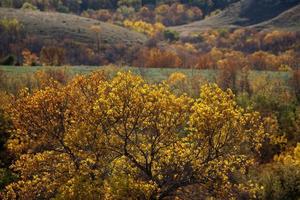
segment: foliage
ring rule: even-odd
[[[293,71],[292,79],[291,81],[291,85],[294,90],[297,100],[300,102],[300,69],[297,69]]]
[[[43,47],[40,54],[40,63],[41,61],[42,65],[51,66],[59,66],[63,64],[64,63],[65,55],[65,51],[64,49],[60,47],[51,46],[49,47]]]
[[[230,88],[234,91],[236,92],[237,90],[236,86],[238,85],[237,82],[237,76],[238,70],[247,67],[247,62],[243,56],[243,54],[239,52],[232,51],[228,53],[225,53],[224,58],[225,59],[220,60],[217,62],[217,66],[220,71],[220,75],[217,79],[219,85],[223,88]]]
[[[20,31],[22,27],[21,23],[16,19],[9,19],[3,18],[5,19],[1,19],[0,24],[2,28],[6,31],[10,33],[16,33]]]
[[[25,2],[22,6],[21,10],[22,9],[27,10],[37,10],[39,9],[35,6],[27,2]]]
[[[3,0],[3,2],[0,2],[0,6],[9,7],[20,8],[25,5],[31,8],[36,6],[39,10],[46,11],[72,12],[77,13],[91,9],[95,10],[104,9],[116,10],[122,7],[133,8],[137,10],[147,7],[157,7],[159,11],[164,10],[164,8],[169,8],[162,15],[164,17],[172,12],[176,12],[178,15],[176,16],[184,19],[182,20],[186,20],[186,18],[194,19],[201,18],[203,14],[201,10],[205,10],[207,14],[214,9],[223,8],[236,0],[224,1],[216,0],[202,0],[182,1],[181,0],[182,4],[178,3],[180,1],[174,0],[155,0],[111,0],[113,1],[103,0],[92,1],[88,0],[78,0],[74,1],[68,0],[43,1],[29,0]],[[162,12],[158,13],[162,14]]]
[[[1,59],[0,60],[0,65],[4,65],[11,66],[16,64],[16,59],[13,55],[9,55]]]
[[[142,5],[142,1],[140,0],[119,0],[118,3],[119,8],[121,6],[131,7],[136,8],[136,9]]]
[[[167,80],[169,84],[174,85],[175,85],[179,82],[184,82],[187,78],[185,74],[179,72],[175,72],[173,73],[169,76],[168,80]]]
[[[196,7],[189,7],[183,4],[175,3],[171,4],[173,5],[162,4],[156,7],[155,9],[156,17],[155,15],[156,20],[161,22],[166,25],[171,26],[178,25],[201,19],[203,18],[203,15],[202,10]]]
[[[248,186],[231,178],[231,173],[238,173],[245,174],[249,165],[253,164],[254,153],[260,150],[262,138],[266,137],[263,124],[258,113],[241,109],[235,102],[233,93],[229,90],[223,91],[215,85],[206,85],[202,87],[200,97],[195,100],[185,95],[175,96],[165,84],[149,85],[141,78],[128,73],[119,73],[113,80],[108,80],[105,74],[99,72],[86,77],[79,76],[64,87],[55,82],[39,91],[29,95],[25,90],[21,97],[11,104],[9,111],[14,127],[13,136],[8,143],[8,147],[18,158],[11,168],[21,176],[19,180],[6,187],[5,199],[17,199],[51,198],[60,199],[85,198],[103,198],[107,199],[132,198],[145,198],[160,199],[178,195],[178,192],[193,186],[202,191],[202,197],[230,198],[238,195],[237,191],[243,190]],[[256,186],[252,185],[251,189],[248,195],[256,195]]]
[[[11,99],[10,95],[7,94],[1,91],[0,92],[0,97],[1,95],[0,104],[0,193],[5,187],[5,186],[14,181],[16,177],[13,174],[10,170],[9,167],[11,165],[12,161],[12,156],[7,150],[6,145],[7,141],[10,136],[9,130],[11,129],[12,125],[10,120],[9,117],[5,111],[6,107],[7,106],[8,106]],[[1,198],[1,193],[0,196]]]
[[[39,59],[36,54],[32,53],[27,49],[25,49],[25,51],[24,49],[22,53],[23,59],[23,64],[26,66],[34,66],[38,65]]]
[[[107,9],[101,9],[96,11],[94,10],[90,10],[84,11],[81,15],[81,16],[86,17],[92,18],[95,19],[102,21],[108,21],[112,20],[113,17],[111,11]]]
[[[159,48],[152,48],[150,49],[141,49],[139,53],[140,55],[135,62],[135,65],[141,67],[157,67],[161,68],[168,67],[172,67],[177,68],[181,66],[182,62],[180,58],[174,52],[170,52],[158,49]]]
[[[100,39],[101,27],[99,26],[94,25],[89,28],[95,33],[96,37],[97,52],[99,53],[100,51]]]
[[[158,34],[164,31],[165,27],[161,23],[157,23],[153,24],[154,25],[141,21],[133,21],[125,20],[124,22],[124,26],[132,29],[138,32],[146,34],[152,37],[153,37]]]
[[[0,104],[0,167],[6,166],[6,168],[9,161],[9,157],[10,157],[6,151],[6,147],[5,146],[7,141],[9,137],[9,129],[11,128],[11,124],[9,118],[9,117],[5,111],[4,110],[9,103],[10,99],[10,96],[3,92],[0,92],[1,97]]]
[[[202,19],[203,18],[203,14],[202,10],[197,7],[186,5],[188,4],[173,3],[172,5],[164,4],[160,4],[156,6],[145,6],[141,7],[141,4],[139,0],[122,0],[118,2],[119,6],[118,9],[114,10],[103,9],[97,10],[92,9],[84,11],[81,15],[87,17],[104,21],[109,21],[113,22],[117,24],[126,20],[135,21],[143,21],[151,24],[160,23],[165,26],[169,26],[182,24]]]
[[[21,39],[23,34],[23,25],[16,19],[11,19],[3,18],[1,19],[0,20],[0,36],[1,40],[0,47],[0,56],[2,53],[7,54],[8,54],[11,46],[13,44],[20,42]]]
[[[179,33],[171,30],[169,30],[168,29],[164,31],[164,35],[165,39],[169,40],[170,41],[175,41],[179,39]]]
[[[290,200],[299,198],[300,192],[300,187],[299,189],[300,181],[300,155],[299,157],[300,151],[300,144],[298,144],[293,150],[275,157],[274,159],[274,163],[266,166],[263,172],[261,179],[262,185],[263,183],[264,188],[261,199],[275,199],[273,200],[285,199]]]

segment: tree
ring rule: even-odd
[[[104,79],[103,73],[97,73],[86,79],[79,77],[64,88],[57,82],[53,81],[49,86],[31,96],[25,90],[22,98],[18,99],[14,104],[16,107],[11,109],[11,115],[13,119],[15,127],[19,127],[8,146],[15,155],[18,155],[19,160],[14,165],[14,170],[18,172],[21,178],[18,182],[13,183],[7,187],[6,198],[11,199],[36,199],[37,197],[49,199],[55,197],[58,199],[73,198],[83,198],[93,199],[101,197],[99,191],[103,182],[101,174],[107,170],[100,163],[108,159],[103,157],[105,152],[101,150],[102,142],[96,139],[100,136],[96,133],[97,126],[91,126],[98,123],[89,120],[97,120],[93,114],[93,110],[91,102],[95,102],[97,95],[97,87]],[[93,123],[85,127],[89,129],[87,136],[81,136],[85,128],[80,129],[74,128],[75,123],[81,126],[88,122]],[[100,162],[93,163],[94,158]],[[73,126],[73,131],[69,129]],[[23,116],[20,112],[24,112]],[[28,124],[32,122],[32,126]]]
[[[23,25],[16,19],[8,19],[4,18],[0,20],[0,33],[1,41],[0,50],[5,54],[9,53],[10,45],[19,42],[22,36],[23,32]]]
[[[235,92],[237,92],[237,83],[238,71],[242,68],[247,67],[247,62],[244,57],[243,53],[235,51],[232,51],[224,54],[225,58],[217,62],[218,68],[220,70],[218,79],[217,79],[220,86],[224,89],[229,88],[233,90]]]
[[[54,66],[59,66],[63,64],[65,59],[65,49],[60,47],[50,46],[48,47],[43,47],[40,53],[40,60],[43,65]]]
[[[23,60],[23,64],[26,66],[34,66],[38,65],[39,59],[36,54],[32,53],[27,49],[26,49],[22,51]]]
[[[165,39],[167,39],[169,41],[174,42],[172,41],[177,41],[179,38],[179,33],[175,31],[167,29],[167,30],[164,31],[164,35]]]
[[[144,48],[146,49],[141,49],[138,54],[139,55],[136,61],[135,62],[136,66],[143,67],[154,67],[161,68],[168,67],[172,67],[176,68],[177,67],[181,67],[182,64],[182,60],[178,57],[176,53],[169,51],[161,50],[157,48],[150,48],[152,49]]]
[[[267,52],[261,51],[257,51],[259,52],[254,52],[254,53],[248,56],[249,61],[251,66],[251,69],[260,70],[277,70],[279,66],[278,65],[278,58],[273,54]]]
[[[132,7],[136,9],[140,8],[141,6],[142,8],[142,0],[119,0],[118,2],[118,6],[121,7],[121,6]]]
[[[38,8],[30,3],[26,2],[22,5],[22,8],[20,9],[26,10],[30,10],[34,11],[38,10]]]
[[[299,103],[300,101],[300,69],[296,69],[292,71],[294,72],[293,73],[292,78],[290,82],[291,82],[291,85],[294,91],[296,97]]]
[[[165,26],[163,24],[159,23],[152,24],[139,20],[140,21],[135,21],[125,20],[124,22],[124,26],[132,29],[138,32],[146,34],[152,37],[153,37],[161,33],[165,30]]]
[[[10,136],[9,130],[10,130],[12,125],[10,120],[9,117],[5,111],[5,107],[9,105],[10,100],[11,100],[9,95],[1,91],[0,93],[1,97],[0,102],[0,192],[4,189],[6,185],[14,181],[14,177],[15,178],[9,169],[9,167],[12,163],[12,158],[11,154],[7,151],[6,144],[7,141]],[[0,193],[0,197],[1,199],[1,195]]]
[[[92,9],[96,10],[101,9],[116,9],[117,7],[118,0],[82,0],[81,7],[82,10]]]
[[[78,77],[66,86],[62,86],[55,82],[49,87],[31,94],[26,94],[12,105],[10,111],[15,130],[8,144],[9,148],[18,158],[12,167],[21,176],[18,181],[7,186],[5,199],[20,199],[53,198],[58,199],[91,198],[118,199],[122,198],[145,199],[163,199],[180,195],[180,191],[195,187],[202,192],[201,197],[213,197],[226,199],[237,195],[237,191],[241,190],[241,183],[231,177],[233,173],[245,173],[249,165],[253,164],[253,152],[258,151],[264,135],[264,129],[258,113],[244,111],[234,102],[234,96],[230,90],[223,91],[215,85],[206,85],[202,87],[200,96],[196,101],[186,95],[174,95],[166,84],[148,85],[141,77],[135,76],[130,73],[120,73],[110,81],[103,73],[98,72],[87,77]]]
[[[97,49],[97,53],[100,53],[100,39],[101,27],[99,26],[94,25],[90,27],[91,31],[93,31],[95,33],[96,39],[97,43],[96,41]]]

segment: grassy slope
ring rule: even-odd
[[[146,41],[146,36],[132,31],[130,31],[124,28],[107,23],[100,22],[96,20],[81,17],[69,14],[65,14],[52,12],[44,12],[14,9],[0,8],[0,18],[15,18],[19,20],[24,26],[26,33],[30,35],[35,35],[43,39],[56,39],[59,41],[65,38],[69,38],[73,40],[71,41],[82,43],[88,43],[93,44],[96,40],[96,35],[93,31],[89,30],[92,25],[99,25],[101,28],[100,38],[102,43],[114,44],[123,43],[129,45],[136,43],[142,43]]]
[[[260,28],[264,28],[273,29],[277,27],[277,28],[281,28],[290,30],[299,31],[300,29],[300,5],[299,5],[282,13],[278,16],[276,17],[261,23],[255,25],[254,27]]]
[[[222,28],[255,27],[261,29],[275,29],[300,30],[300,2],[296,3],[290,3],[284,2],[278,5],[273,5],[269,4],[261,5],[258,0],[242,0],[242,1],[232,4],[217,15],[209,17],[203,20],[180,26],[177,26],[169,28],[179,32],[183,35],[187,35],[191,33],[205,30],[209,29]]]

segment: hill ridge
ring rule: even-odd
[[[280,4],[273,5],[269,4],[263,4],[258,0],[243,0],[232,4],[219,13],[213,16],[207,17],[206,19],[179,26],[168,27],[171,29],[178,31],[182,35],[187,35],[194,32],[201,31],[218,28],[230,28],[249,27],[262,29],[283,28],[283,29],[300,30],[300,1],[294,2],[284,2]],[[281,18],[285,19],[284,24]],[[288,15],[290,17],[285,17]]]
[[[120,43],[128,45],[131,45],[135,43],[144,43],[147,38],[145,35],[138,33],[116,25],[111,24],[88,18],[86,18],[70,14],[59,13],[53,12],[44,12],[38,11],[24,10],[9,8],[0,8],[0,19],[6,18],[11,19],[15,18],[23,24],[25,28],[25,32],[30,35],[35,35],[44,39],[56,39],[59,41],[65,38],[70,38],[77,42],[83,43],[87,43],[91,44],[95,43],[96,38],[96,34],[91,30],[91,26],[96,25],[100,26],[101,30],[100,39],[102,43]]]

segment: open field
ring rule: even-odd
[[[152,82],[159,82],[167,79],[172,73],[177,72],[181,72],[189,77],[198,76],[200,75],[208,80],[213,81],[217,75],[217,71],[213,70],[201,70],[193,69],[171,68],[142,68],[144,69],[133,67],[125,67],[105,66],[101,67],[91,66],[77,66],[55,67],[38,67],[40,66],[32,67],[26,67],[4,66],[0,66],[0,70],[7,74],[9,76],[14,77],[18,77],[26,75],[31,74],[39,70],[64,70],[73,77],[77,74],[88,74],[94,71],[101,70],[114,74],[120,71],[130,71],[134,73],[142,76],[148,80]],[[260,71],[252,71],[250,74],[250,79],[261,76],[268,77],[276,79],[281,79],[286,81],[290,78],[290,74],[287,72],[282,72]]]
[[[202,70],[190,69],[168,68],[144,68],[144,69],[132,67],[127,67],[105,66],[101,67],[89,66],[55,67],[24,67],[0,66],[0,89],[14,94],[18,93],[19,90],[25,87],[34,89],[39,87],[38,77],[36,72],[43,70],[65,81],[70,80],[77,75],[85,75],[96,71],[103,70],[113,77],[117,72],[128,71],[141,76],[149,83],[159,83],[163,81],[167,81],[171,74],[175,72],[179,72],[186,75],[185,92],[196,94],[199,88],[198,87],[206,83],[218,83],[219,77],[219,71],[215,70]],[[252,88],[261,87],[259,88],[269,87],[269,84],[276,84],[277,90],[282,90],[290,89],[290,81],[292,76],[289,72],[259,71],[250,71],[249,76],[249,83]],[[241,78],[238,74],[237,81]]]
[[[133,67],[125,67],[105,66],[101,67],[91,66],[86,66],[52,67],[26,67],[4,66],[0,66],[0,70],[1,70],[10,77],[17,79],[31,74],[40,70],[64,70],[68,75],[74,76],[77,74],[88,74],[94,71],[103,70],[113,75],[119,71],[130,71],[134,73],[142,76],[148,80],[152,82],[158,82],[168,79],[169,75],[175,72],[181,72],[185,74],[190,77],[198,75],[205,77],[210,80],[213,80],[216,74],[216,72],[212,70],[203,70],[171,68],[144,68],[144,69]]]

